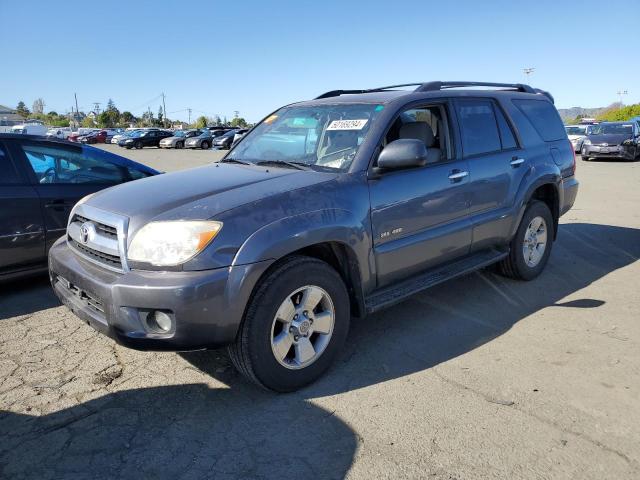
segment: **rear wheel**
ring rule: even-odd
[[[502,274],[515,279],[530,280],[538,276],[544,268],[550,255],[553,242],[553,218],[548,206],[540,201],[532,201],[526,209],[517,231],[510,245],[510,253],[499,265]]]
[[[339,274],[326,263],[313,258],[297,256],[286,260],[271,271],[259,284],[248,307],[236,341],[228,349],[232,361],[238,370],[251,381],[265,388],[281,392],[294,391],[314,381],[326,371],[342,348],[348,332],[350,316],[350,308],[347,290]]]
[[[207,141],[203,141],[201,144],[201,148],[204,149],[209,149],[210,147],[209,143]]]

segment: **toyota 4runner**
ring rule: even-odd
[[[79,317],[123,345],[142,350],[193,350],[227,346],[234,365],[251,381],[275,391],[292,391],[315,380],[327,369],[343,347],[351,316],[362,317],[446,280],[495,264],[508,277],[525,280],[536,278],[546,265],[558,230],[558,218],[573,206],[578,188],[575,172],[575,155],[550,94],[526,85],[471,82],[432,82],[359,90],[332,90],[312,100],[288,105],[270,114],[242,138],[220,162],[207,166],[153,177],[107,189],[84,198],[72,209],[66,235],[52,247],[49,258],[50,278],[57,296]]]

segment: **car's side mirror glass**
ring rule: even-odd
[[[393,170],[420,167],[426,164],[428,155],[426,146],[423,141],[416,139],[400,139],[392,142],[385,146],[378,158],[377,167],[383,170]]]

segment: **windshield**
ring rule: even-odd
[[[592,127],[590,133],[591,135],[614,134],[620,134],[631,135],[633,132],[633,128],[632,124],[616,124],[618,123],[605,124],[603,123]]]
[[[137,138],[142,136],[147,132],[143,131],[134,131],[130,136],[134,138]]]
[[[186,132],[182,131],[175,131],[173,135],[176,137],[184,137],[186,136]]]
[[[315,169],[328,169],[346,171],[355,157],[357,151],[370,129],[372,122],[383,107],[375,104],[343,104],[337,105],[297,106],[285,107],[266,119],[243,138],[237,146],[229,155],[230,159],[254,163],[266,161],[283,161],[303,164]]]
[[[586,127],[582,127],[572,126],[570,127],[566,127],[567,134],[570,135],[586,135]]]

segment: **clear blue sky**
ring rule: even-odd
[[[95,101],[104,104],[112,97],[119,109],[140,115],[149,103],[155,115],[159,105],[158,95],[164,91],[169,117],[186,119],[187,112],[176,112],[191,107],[194,115],[217,113],[231,117],[235,109],[252,122],[285,103],[313,97],[324,91],[339,88],[362,88],[417,81],[448,80],[524,81],[523,67],[536,67],[529,83],[552,92],[559,108],[575,106],[598,107],[617,101],[616,90],[628,89],[624,103],[640,102],[640,0],[567,2],[561,1],[356,1],[203,1],[171,2],[157,1],[61,2],[0,0],[0,42],[1,48],[0,103],[14,108],[20,99],[30,108],[37,96],[45,99],[47,111],[67,112],[77,91],[80,109],[89,110]]]

